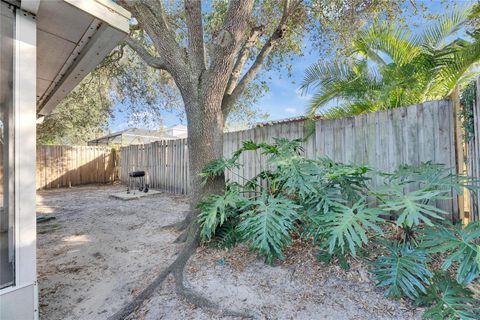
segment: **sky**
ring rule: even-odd
[[[284,72],[274,71],[266,73],[266,78],[271,78],[268,82],[270,89],[257,103],[257,107],[263,113],[268,114],[268,119],[258,119],[258,121],[276,120],[301,116],[305,113],[311,96],[302,92],[299,88],[307,68],[318,61],[320,58],[319,54],[313,50],[309,50],[309,43],[306,39],[304,45],[306,49],[303,56],[295,56],[291,62],[293,67],[291,77],[289,77],[286,70]],[[427,7],[427,11],[436,14],[442,14],[450,11],[453,4],[461,7],[467,6],[473,2],[469,0],[426,0],[424,1],[416,1],[416,3],[422,3]],[[110,130],[117,131],[131,127],[145,127],[141,124],[128,122],[125,113],[119,112],[119,108],[114,108],[114,118],[110,122]],[[178,116],[178,112],[168,112],[166,111],[162,113],[163,123],[166,127],[181,123],[186,125],[186,121]],[[412,32],[418,31],[425,20],[419,16],[407,14],[407,22],[412,26]],[[406,1],[406,5],[409,6],[409,1]]]

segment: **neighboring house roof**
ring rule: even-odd
[[[174,136],[177,138],[186,138],[188,135],[188,130],[186,126],[182,124],[177,124],[166,128],[165,131],[169,134]]]
[[[128,34],[130,13],[110,0],[31,0],[22,2],[22,8],[36,15],[37,25],[37,112],[40,116],[48,115],[63,98],[117,46]]]
[[[268,121],[264,122],[260,122],[256,123],[251,127],[255,128],[258,127],[262,127],[272,125],[285,123],[300,122],[307,120],[308,118],[304,116],[299,116],[301,117],[295,117],[277,120]],[[322,116],[318,115],[314,117],[313,120],[318,120],[322,118],[320,117]]]
[[[187,130],[187,126],[186,126],[182,124],[175,124],[177,125],[173,125],[167,128],[168,129],[174,129],[172,128],[178,129]]]
[[[177,137],[161,132],[157,131],[138,128],[131,128],[109,134],[105,136],[95,139],[88,141],[88,145],[109,144],[111,143],[116,144],[128,145],[131,144],[143,144],[155,141],[162,140],[167,140],[176,139]]]
[[[186,126],[182,124],[177,124],[166,128],[167,131],[170,130],[187,131],[187,126]]]

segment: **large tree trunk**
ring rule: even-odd
[[[126,42],[152,67],[168,71],[172,76],[182,96],[186,111],[188,126],[188,137],[191,211],[185,220],[176,225],[185,231],[177,240],[186,243],[173,262],[146,288],[131,302],[109,319],[116,320],[123,319],[139,306],[160,285],[170,273],[174,275],[177,293],[198,306],[221,310],[222,314],[243,317],[251,317],[250,313],[238,312],[223,308],[184,285],[184,269],[189,258],[195,251],[199,243],[200,227],[196,219],[199,212],[197,205],[202,198],[210,194],[218,194],[224,190],[225,180],[223,175],[211,179],[204,184],[199,174],[208,163],[223,156],[223,134],[224,124],[228,111],[222,110],[222,104],[236,56],[248,27],[248,22],[253,6],[253,0],[230,0],[223,27],[213,39],[210,63],[206,65],[201,9],[201,2],[194,0],[185,2],[186,23],[188,28],[188,46],[185,51],[176,41],[176,34],[170,29],[170,25],[165,16],[161,1],[147,1],[119,0],[119,2],[131,10],[141,27],[148,33],[159,56],[153,56],[138,42],[130,38]]]
[[[206,165],[212,161],[223,157],[223,144],[224,116],[221,108],[220,97],[206,97],[200,94],[201,98],[193,101],[188,98],[185,99],[186,103],[188,127],[189,173],[190,178],[189,197],[191,209],[185,220],[174,225],[180,230],[184,230],[193,223],[194,227],[198,232],[198,226],[195,221],[198,214],[197,204],[201,199],[210,194],[219,194],[224,190],[225,180],[223,175],[208,179],[207,184],[199,175]],[[177,240],[177,242],[183,242],[187,240],[188,234],[188,229]]]
[[[188,139],[190,174],[191,183],[190,187],[191,193],[190,197],[192,205],[196,205],[201,198],[208,194],[222,192],[224,185],[224,179],[223,175],[214,179],[209,179],[208,183],[204,184],[199,174],[208,163],[216,159],[223,157],[223,136],[224,124],[223,115],[220,106],[220,102],[216,106],[206,105],[198,106],[198,111],[193,112],[188,118]]]

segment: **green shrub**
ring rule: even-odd
[[[375,268],[373,272],[377,281],[377,286],[382,287],[386,287],[385,296],[399,297],[406,296],[412,299],[418,298],[421,293],[426,293],[426,286],[430,284],[430,279],[433,275],[426,265],[427,257],[426,253],[415,248],[407,244],[400,245],[396,243],[390,243],[385,245],[388,250],[388,255],[378,257],[374,264]]]
[[[201,238],[217,247],[230,248],[244,241],[249,248],[265,258],[268,263],[284,258],[284,250],[291,242],[294,234],[310,241],[318,248],[318,260],[329,263],[336,261],[345,269],[349,268],[348,257],[367,251],[365,247],[375,240],[377,251],[369,254],[375,256],[372,271],[379,287],[385,288],[385,295],[393,297],[407,297],[430,307],[423,316],[434,319],[473,319],[479,312],[472,307],[473,303],[471,292],[465,286],[476,280],[480,273],[480,223],[471,223],[465,227],[448,223],[447,213],[436,206],[439,201],[451,199],[452,189],[461,194],[464,188],[474,190],[479,180],[452,174],[450,169],[442,165],[428,162],[415,166],[402,165],[393,173],[378,172],[362,165],[336,163],[329,159],[307,159],[302,155],[303,151],[300,140],[276,139],[273,144],[259,143],[248,141],[228,159],[220,159],[209,164],[201,174],[205,179],[229,171],[244,184],[227,181],[224,194],[210,195],[200,202],[199,223],[201,227]],[[239,175],[239,157],[244,152],[254,152],[258,160],[265,158],[263,170],[253,178],[247,179]],[[384,184],[374,189],[370,185],[371,178],[376,175],[384,180]],[[441,269],[456,273],[455,281],[444,273],[439,273],[438,264]],[[394,221],[387,220],[387,216],[393,217]]]
[[[477,300],[473,299],[473,293],[467,288],[461,285],[451,278],[449,274],[440,272],[435,274],[431,281],[432,285],[428,286],[426,292],[417,299],[417,304],[430,307],[424,312],[424,318],[441,320],[446,319],[459,319],[470,320],[479,319],[480,315],[480,308]]]
[[[444,270],[449,270],[456,263],[456,280],[458,283],[467,285],[480,275],[480,224],[474,221],[463,228],[461,226],[448,224],[425,228],[421,238],[420,246],[426,249],[430,254],[443,253],[447,255],[443,258],[444,261],[440,267]]]

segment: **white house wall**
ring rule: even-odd
[[[18,10],[16,19],[16,38],[15,89],[15,160],[16,170],[15,174],[16,184],[15,188],[16,202],[16,216],[20,219],[17,224],[19,229],[17,242],[20,246],[20,251],[18,265],[19,284],[35,283],[36,279],[36,205],[36,183],[35,179],[36,173],[35,163],[36,147],[36,57],[36,21],[33,17]]]
[[[37,110],[41,114],[48,114],[63,97],[86,75],[127,35],[129,14],[110,0],[22,0],[22,9],[30,10],[33,14],[41,12],[43,5],[53,10],[63,8],[65,12],[75,12],[79,15],[66,19],[52,20],[63,12],[53,12],[50,21],[48,16],[41,20],[28,12],[17,9],[15,26],[14,101],[14,142],[15,154],[14,158],[15,170],[14,174],[15,206],[14,228],[15,246],[15,285],[0,290],[0,320],[23,320],[38,319],[38,295],[36,273],[36,180],[35,160],[36,154],[36,132]],[[52,60],[45,60],[50,51],[48,46],[37,46],[38,41],[48,41],[54,35],[60,35],[69,28],[66,27],[85,29],[80,39],[74,38],[71,42],[75,43],[80,42],[81,46],[65,49],[73,53],[66,57],[58,54],[53,57],[63,67],[55,69],[58,75],[47,74],[48,68],[37,69],[37,60],[48,65]],[[37,85],[40,90],[47,90],[55,81],[55,86],[50,89],[47,96],[38,106],[37,102]],[[87,27],[75,20],[82,15],[93,15],[86,19]],[[45,24],[37,38],[37,29],[43,21]],[[53,22],[62,20],[59,24],[53,26]],[[37,76],[41,76],[38,83]]]
[[[15,123],[15,242],[16,249],[15,262],[16,267],[15,274],[15,286],[0,290],[0,320],[20,319],[25,320],[38,318],[36,271],[36,220],[35,193],[36,111],[35,89],[36,85],[36,22],[32,16],[20,10],[16,12],[15,68],[15,93],[14,97]]]

